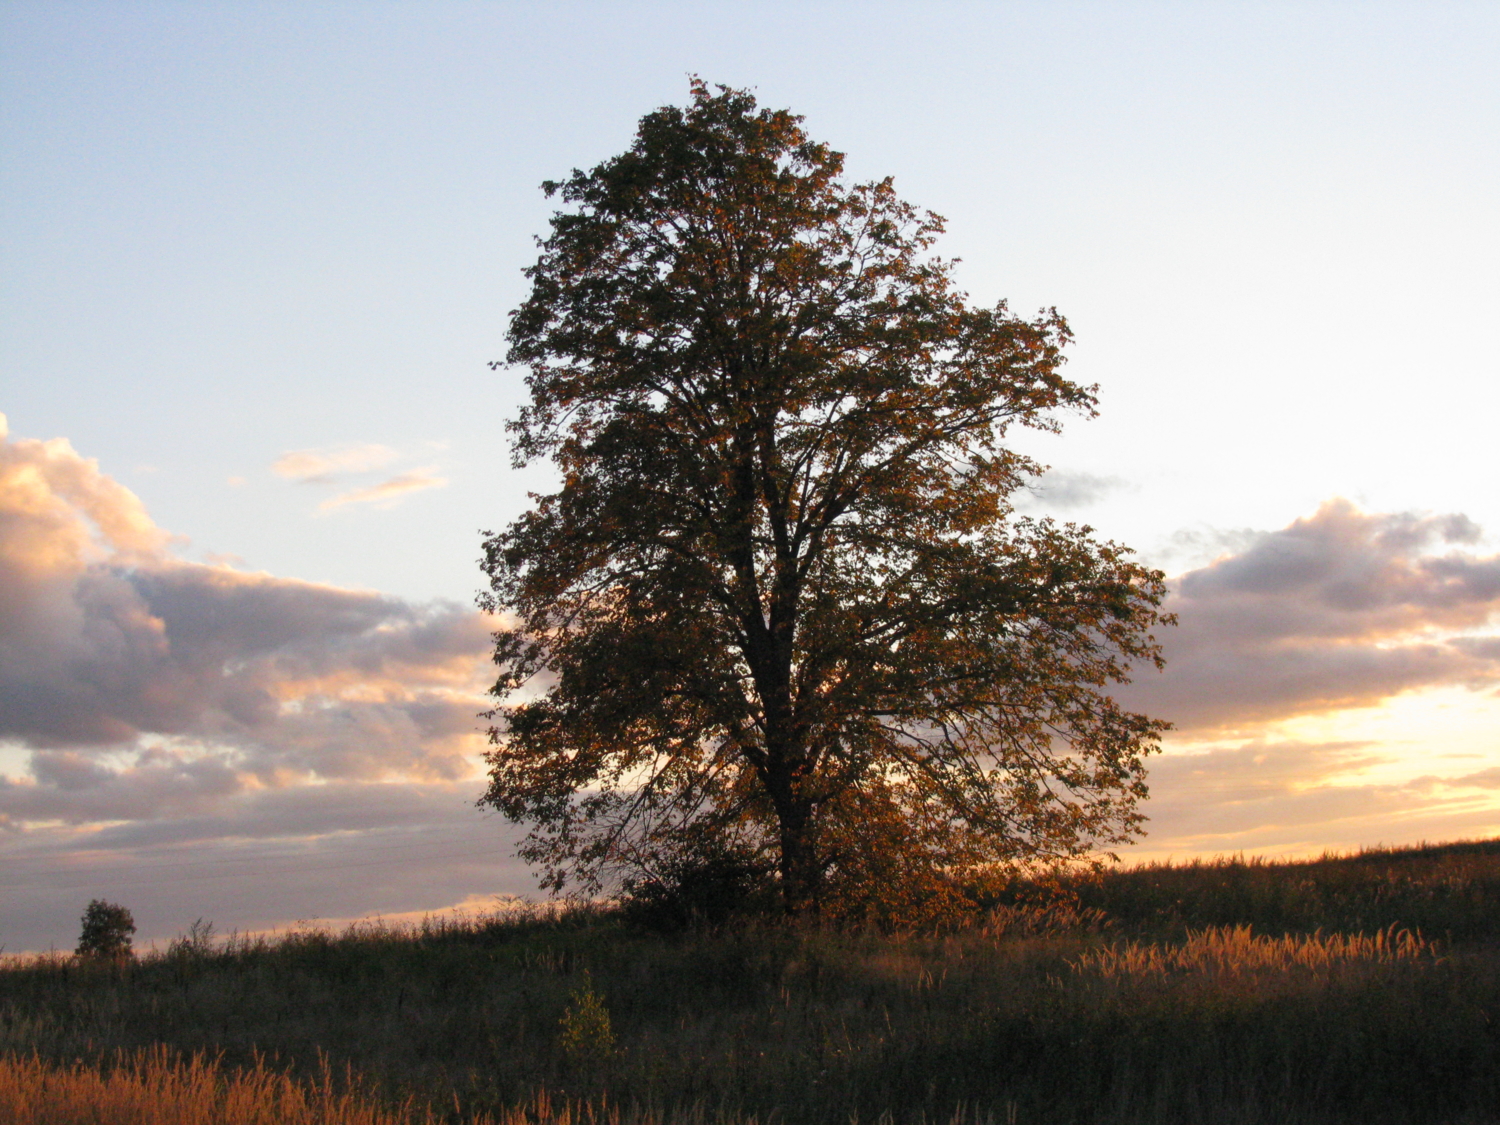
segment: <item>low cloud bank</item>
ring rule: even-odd
[[[138,498],[63,441],[14,440],[0,427],[0,755],[0,850],[7,870],[0,887],[0,946],[35,948],[38,929],[63,929],[47,940],[67,940],[74,897],[105,893],[161,849],[187,849],[198,865],[245,854],[246,842],[276,837],[293,867],[302,851],[357,849],[362,835],[391,833],[399,846],[366,877],[345,885],[337,874],[318,875],[298,903],[292,888],[307,881],[243,872],[229,924],[312,913],[355,914],[396,902],[381,886],[410,890],[403,908],[442,905],[478,893],[521,890],[503,826],[472,808],[477,792],[491,624],[474,610],[450,604],[415,605],[392,597],[180,560],[172,552],[173,538],[152,522]],[[473,860],[455,868],[424,866],[422,844],[431,835],[463,842]],[[182,897],[164,882],[138,902],[149,918],[157,899]],[[310,455],[287,471],[319,471]],[[499,864],[505,869],[504,886],[486,885]],[[340,901],[309,910],[318,893]]]
[[[1466,769],[1462,762],[1433,755],[1427,771],[1391,780],[1380,767],[1412,764],[1380,745],[1361,742],[1307,742],[1258,739],[1239,744],[1216,745],[1190,752],[1168,752],[1151,763],[1151,798],[1144,808],[1150,818],[1150,832],[1127,856],[1132,859],[1231,853],[1307,855],[1379,845],[1400,845],[1492,836],[1500,831],[1499,768]]]
[[[42,824],[0,840],[0,946],[11,952],[72,947],[84,904],[96,896],[122,902],[133,910],[142,942],[169,940],[199,918],[213,921],[221,932],[285,928],[299,920],[342,919],[442,911],[464,901],[483,904],[502,894],[535,894],[532,876],[513,856],[517,832],[498,817],[482,815],[473,806],[473,784],[430,782],[334,782],[272,789],[242,789],[220,799],[168,815],[98,824]]]
[[[1476,550],[1481,530],[1464,515],[1370,514],[1341,499],[1277,531],[1234,536],[1229,554],[1171,580],[1167,606],[1181,622],[1162,636],[1168,664],[1165,673],[1147,672],[1120,694],[1133,706],[1175,722],[1166,753],[1150,762],[1149,836],[1131,851],[1138,858],[1232,852],[1289,854],[1492,835],[1500,831],[1500,746],[1472,734],[1493,729],[1500,712],[1500,637],[1494,630],[1500,607],[1500,556]],[[1338,721],[1352,726],[1359,710],[1434,689],[1467,714],[1468,750],[1458,753],[1439,736],[1410,726],[1385,729],[1379,741],[1311,741],[1286,735],[1288,722],[1344,713]]]
[[[386,596],[182,561],[169,553],[170,538],[152,523],[137,499],[64,442],[5,441],[0,459],[0,737],[36,750],[34,785],[52,790],[51,814],[63,816],[69,799],[86,806],[85,793],[112,785],[120,792],[228,791],[229,775],[266,786],[311,779],[454,778],[468,774],[478,743],[476,712],[481,710],[490,627],[475,610],[448,604],[417,606]],[[0,818],[26,816],[41,797],[14,781],[0,789]],[[110,765],[102,764],[101,751],[118,752]],[[195,755],[213,746],[213,762]]]
[[[1179,625],[1163,635],[1168,664],[1165,674],[1146,673],[1121,695],[1133,705],[1174,721],[1182,734],[1202,736],[1255,729],[1267,723],[1299,716],[1373,705],[1402,692],[1457,684],[1488,692],[1500,684],[1500,636],[1488,632],[1500,607],[1500,557],[1462,549],[1478,542],[1481,530],[1463,515],[1371,514],[1340,499],[1283,529],[1255,536],[1243,549],[1172,580],[1167,608],[1179,615]]]

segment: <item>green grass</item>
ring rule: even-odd
[[[161,1044],[251,1067],[259,1055],[311,1080],[325,1052],[336,1072],[348,1065],[386,1105],[413,1097],[455,1121],[506,1116],[541,1093],[555,1104],[609,1101],[625,1118],[834,1122],[989,1120],[1027,1123],[1496,1122],[1500,1113],[1500,840],[1291,864],[1221,863],[1133,869],[1070,885],[1076,903],[1041,909],[1023,886],[970,926],[945,935],[889,935],[742,924],[715,934],[657,935],[634,930],[608,911],[518,915],[399,931],[368,924],[336,936],[312,932],[218,944],[187,942],[127,965],[91,964],[60,956],[0,970],[0,1052],[68,1062]]]

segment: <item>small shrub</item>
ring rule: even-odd
[[[674,852],[661,859],[652,873],[636,875],[623,881],[621,901],[623,916],[630,922],[649,930],[670,932],[699,927],[718,928],[737,916],[775,911],[777,903],[775,882],[767,865],[749,850],[705,836],[688,839]]]
[[[173,939],[168,945],[166,956],[169,960],[182,961],[190,961],[201,960],[211,955],[215,949],[215,928],[212,922],[206,922],[201,917],[191,924],[187,932]]]
[[[130,911],[120,905],[96,899],[89,903],[82,917],[80,939],[75,951],[78,956],[109,960],[121,960],[133,957],[130,935],[137,929]]]
[[[585,978],[584,983],[570,995],[569,1003],[560,1021],[561,1031],[559,1043],[569,1063],[576,1066],[599,1062],[613,1054],[616,1042],[608,1010],[600,996],[593,991],[591,979]]]

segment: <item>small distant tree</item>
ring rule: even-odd
[[[130,911],[124,906],[96,899],[89,903],[82,917],[80,939],[75,953],[83,957],[114,960],[128,959],[133,956],[131,936],[137,929]]]
[[[563,200],[510,327],[508,363],[529,369],[530,402],[511,425],[516,465],[552,460],[562,486],[484,544],[485,608],[500,615],[488,805],[533,828],[520,850],[553,889],[660,870],[707,836],[714,855],[769,860],[787,914],[890,914],[896,891],[937,903],[994,867],[1067,858],[1129,840],[1140,830],[1144,764],[1166,724],[1119,707],[1108,689],[1161,659],[1155,637],[1164,578],[1083,527],[1017,518],[1008,498],[1043,470],[1005,442],[1012,427],[1056,431],[1065,412],[1093,413],[1095,393],[1060,374],[1070,330],[1054,309],[1029,320],[967,303],[948,262],[929,253],[942,221],[899,200],[889,182],[846,184],[840,154],[808,138],[792,113],[759,109],[750,93],[694,83],[692,105],[648,114],[629,152],[545,189]]]

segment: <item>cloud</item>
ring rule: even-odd
[[[1180,623],[1162,636],[1168,664],[1165,674],[1147,673],[1120,694],[1132,705],[1172,720],[1189,733],[1247,729],[1290,717],[1372,705],[1405,691],[1451,684],[1482,688],[1500,683],[1500,636],[1483,634],[1500,608],[1500,555],[1477,555],[1456,548],[1477,543],[1480,530],[1463,515],[1367,514],[1345,500],[1334,500],[1282,530],[1254,536],[1242,549],[1174,579],[1167,605]]]
[[[142,753],[152,738],[187,740],[212,748],[223,768],[259,784],[285,784],[295,778],[452,778],[468,773],[479,744],[475,714],[482,708],[489,626],[478,613],[452,604],[414,605],[395,598],[176,559],[137,498],[62,442],[6,441],[0,448],[0,737],[34,750],[33,779],[0,788],[0,818],[81,820],[101,814],[100,793],[115,793],[134,809],[152,797],[164,808],[195,784],[231,791],[222,776],[192,759],[143,758],[126,767],[83,766],[91,753]]]
[[[284,453],[273,462],[272,471],[279,476],[303,484],[333,484],[341,475],[366,473],[390,464],[397,456],[396,452],[380,444],[367,444],[328,450],[309,449]],[[318,508],[327,511],[354,504],[366,504],[385,507],[414,492],[447,486],[447,480],[437,474],[437,467],[429,466],[392,476],[376,484],[347,490],[322,502]]]
[[[1067,509],[1084,507],[1097,503],[1109,494],[1127,486],[1126,480],[1113,476],[1101,476],[1079,471],[1050,469],[1029,489],[1039,504],[1052,509]]]
[[[0,776],[0,826],[28,822],[71,824],[134,821],[205,812],[219,806],[225,798],[246,790],[246,778],[220,757],[211,755],[189,756],[162,749],[146,749],[137,754],[130,765],[114,769],[94,755],[76,751],[36,751],[31,758],[31,779],[14,780]]]
[[[444,486],[449,482],[445,479],[436,475],[435,469],[430,467],[392,477],[373,486],[352,490],[326,500],[319,505],[320,509],[330,510],[351,504],[371,504],[387,506],[409,493]]]
[[[1493,769],[1448,778],[1428,773],[1399,780],[1376,780],[1378,769],[1394,760],[1378,746],[1361,742],[1312,742],[1256,739],[1236,745],[1218,745],[1194,752],[1167,752],[1153,762],[1150,781],[1151,797],[1144,810],[1150,818],[1148,839],[1132,851],[1139,857],[1248,851],[1314,854],[1329,849],[1459,838],[1493,833],[1500,824],[1500,815],[1488,790],[1500,785],[1500,771]]]
[[[290,451],[279,456],[272,464],[272,472],[281,477],[301,483],[330,483],[340,473],[371,471],[383,467],[395,459],[397,453],[381,444],[365,444],[330,450],[313,449]]]
[[[436,909],[534,886],[513,855],[516,833],[473,806],[483,787],[478,769],[493,624],[470,608],[443,603],[420,605],[380,594],[237,570],[221,561],[189,562],[172,553],[177,540],[155,525],[138,498],[63,441],[11,440],[0,415],[0,758],[0,943],[11,951],[72,943],[83,902],[103,895],[131,905],[145,938],[170,936],[201,916],[228,928],[264,928],[298,918]],[[300,479],[380,462],[385,452],[365,447],[285,462],[283,474]]]
[[[129,905],[139,926],[138,945],[170,938],[199,918],[213,920],[221,932],[284,928],[295,919],[346,918],[442,910],[461,902],[484,905],[498,895],[534,893],[532,876],[513,856],[518,831],[474,809],[473,786],[444,782],[332,783],[276,789],[245,788],[208,804],[181,808],[173,815],[94,825],[47,825],[8,841],[0,874],[0,945],[10,952],[72,946],[83,906],[90,898],[103,897]]]

